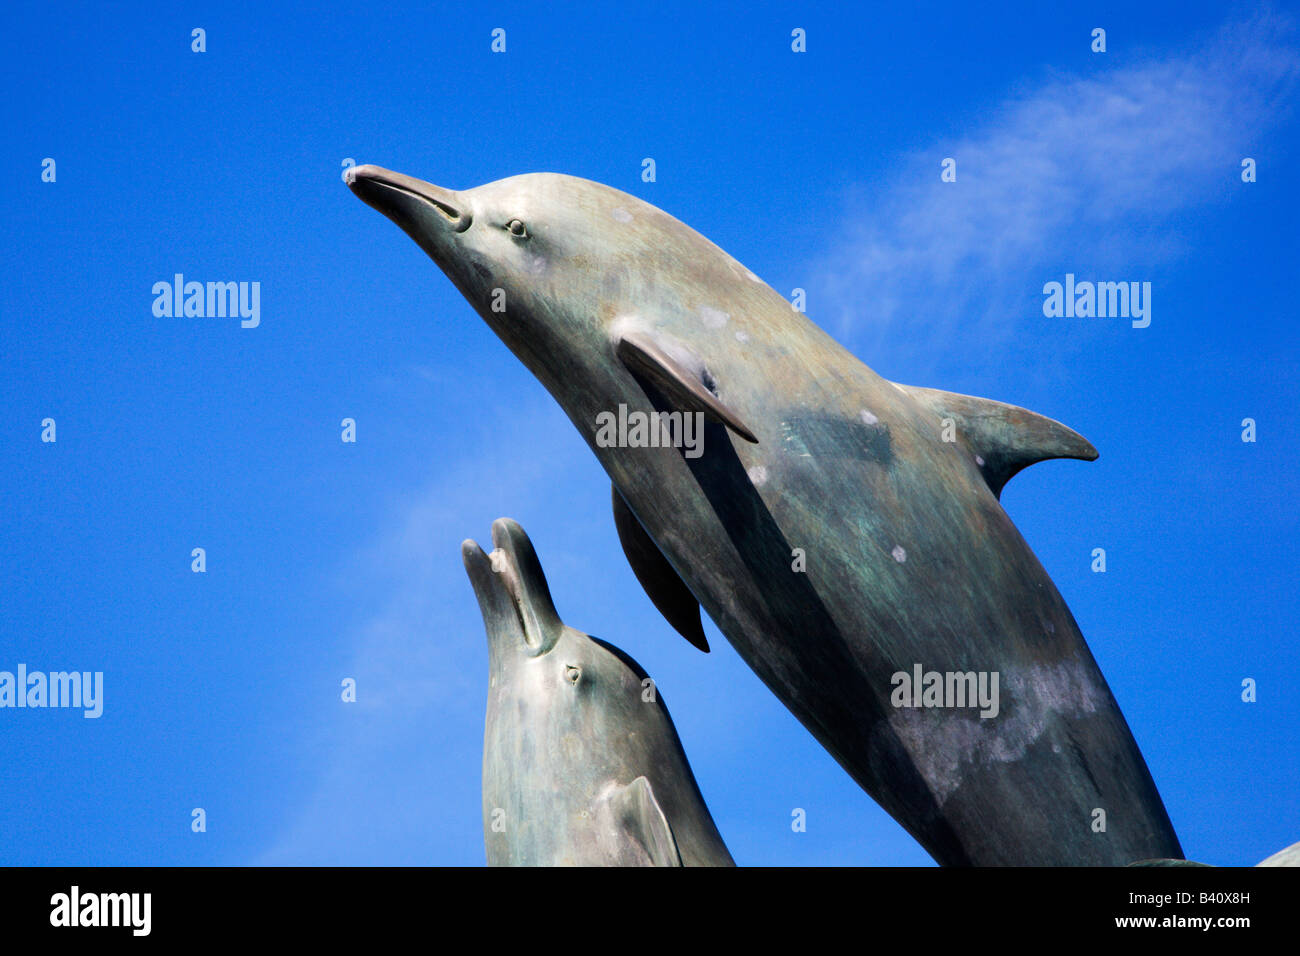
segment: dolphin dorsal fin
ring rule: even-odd
[[[989,487],[998,498],[1008,480],[1028,465],[1048,459],[1068,458],[1092,461],[1099,457],[1096,449],[1082,436],[1059,422],[1020,407],[987,399],[926,388],[897,386],[941,419],[951,418],[977,460]]]
[[[611,800],[616,819],[632,838],[643,847],[655,867],[679,867],[683,865],[673,831],[656,799],[651,785],[645,776],[639,776],[625,787],[621,787],[612,795]]]
[[[693,374],[683,365],[671,356],[648,335],[640,332],[628,332],[619,337],[615,348],[618,358],[632,373],[646,379],[661,391],[668,401],[681,410],[703,412],[707,418],[725,425],[742,438],[752,443],[758,443],[758,439],[736,414],[705,386],[699,375]]]
[[[617,533],[629,564],[650,600],[672,627],[697,648],[708,653],[709,646],[702,628],[699,603],[644,529],[616,487],[611,485],[614,517]]]

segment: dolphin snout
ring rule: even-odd
[[[539,656],[548,652],[558,640],[563,626],[554,608],[545,577],[527,534],[511,519],[502,518],[494,522],[492,529],[493,550],[489,556],[472,538],[462,542],[462,557],[488,628],[489,643],[494,644],[504,638],[515,640],[529,656]]]
[[[467,202],[455,192],[420,179],[374,165],[366,164],[348,168],[345,173],[345,182],[359,198],[405,228],[412,217],[412,206],[416,205],[435,210],[443,221],[456,232],[462,232],[470,226],[472,219]]]

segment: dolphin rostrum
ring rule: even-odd
[[[462,543],[462,555],[484,619],[489,646],[490,676],[483,765],[483,811],[488,865],[655,865],[660,866],[735,865],[703,800],[666,707],[645,672],[621,650],[563,624],[555,610],[546,580],[529,538],[516,522],[502,517],[492,524],[493,553],[489,557],[472,539]]]
[[[990,400],[895,384],[878,376],[740,263],[679,220],[635,197],[591,181],[558,174],[524,174],[458,192],[373,166],[356,166],[347,175],[353,192],[402,227],[440,267],[502,340],[556,398],[612,479],[617,524],[632,566],[655,604],[682,633],[699,644],[697,600],[748,664],[853,777],[942,864],[1124,864],[1141,859],[1182,857],[1180,846],[1139,749],[1063,598],[1000,504],[1001,487],[1020,469],[1047,458],[1095,459],[1095,449],[1077,433],[1041,415]],[[703,454],[646,440],[646,418],[668,434],[688,415],[703,423]],[[978,686],[997,698],[996,706],[970,707]],[[611,439],[612,416],[642,424]]]

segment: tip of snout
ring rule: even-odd
[[[509,546],[513,552],[514,547],[522,543],[531,544],[521,525],[511,518],[504,517],[496,519],[493,523],[491,531],[494,548],[505,549]]]
[[[466,539],[461,546],[463,564],[476,595],[481,602],[488,601],[494,589],[492,564],[490,558],[474,540]]]
[[[461,544],[461,552],[463,561],[467,569],[471,570],[482,561],[487,560],[486,554],[478,543],[474,539],[467,538]]]
[[[363,185],[370,182],[389,183],[401,175],[373,164],[364,164],[350,167],[344,173],[344,181],[354,192]]]

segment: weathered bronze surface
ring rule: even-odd
[[[1004,481],[1030,463],[1052,457],[1094,458],[1092,446],[1068,428],[1029,411],[981,399],[897,385],[878,376],[734,259],[680,221],[634,197],[594,182],[556,174],[524,174],[458,193],[370,165],[349,170],[353,192],[401,226],[437,263],[495,332],[556,398],[589,444],[651,541],[743,658],[853,777],[943,864],[1115,864],[1183,854],[1142,756],[1067,606],[997,499]],[[598,417],[620,410],[699,413],[705,417],[703,453],[598,441]],[[895,675],[928,672],[998,675],[1000,700],[996,717],[965,707],[897,706]],[[657,601],[680,610],[680,599],[654,570],[642,579]]]
[[[462,543],[462,555],[483,615],[489,646],[490,676],[483,765],[483,815],[488,865],[734,865],[699,791],[666,707],[643,669],[620,650],[563,624],[555,610],[544,575],[529,538],[518,524],[502,517],[492,524],[494,552],[490,558],[472,539]]]
[[[1297,842],[1270,856],[1256,865],[1263,867],[1300,867],[1300,842]]]

